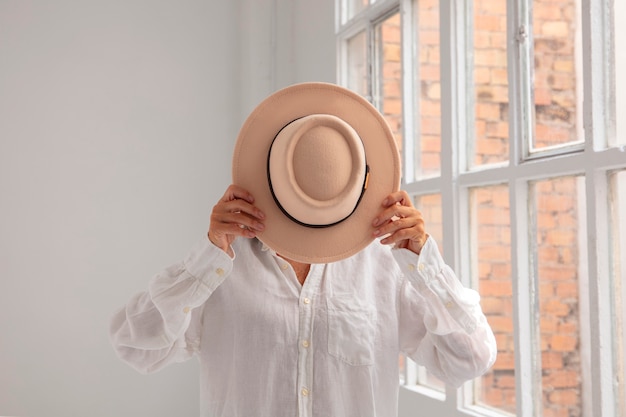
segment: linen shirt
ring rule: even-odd
[[[364,250],[350,258],[329,264],[313,264],[303,285],[299,283],[291,265],[256,239],[237,238],[232,246],[234,259],[204,237],[183,260],[151,278],[148,290],[135,296],[113,316],[110,329],[112,342],[119,357],[141,372],[150,373],[170,364],[197,356],[200,364],[200,410],[203,417],[265,416],[269,417],[396,416],[399,385],[399,353],[403,352],[447,383],[456,386],[485,372],[495,361],[496,349],[494,336],[481,310],[478,293],[462,286],[452,270],[443,261],[433,240],[429,237],[419,256],[406,249],[392,249],[375,241]]]

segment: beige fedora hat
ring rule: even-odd
[[[233,182],[252,193],[256,204],[265,214],[265,230],[257,235],[263,243],[284,257],[304,263],[329,263],[349,257],[366,247],[373,240],[371,224],[386,196],[399,189],[401,172],[399,155],[392,132],[381,114],[368,102],[356,93],[333,84],[321,83],[302,83],[282,89],[262,101],[252,112],[242,126],[235,147],[232,166]]]

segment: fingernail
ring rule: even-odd
[[[372,223],[372,224],[374,227],[378,226],[379,222],[379,218],[375,218]]]
[[[263,212],[259,211],[258,212],[258,217],[262,219],[266,218],[265,217],[265,214]]]
[[[256,222],[255,224],[255,228],[258,230],[264,230],[264,225],[262,223]]]
[[[375,230],[373,233],[374,236],[379,236],[380,234],[380,230],[378,229],[379,230]]]
[[[387,206],[389,202],[389,199],[387,198],[383,201],[382,205],[383,203],[383,206]]]

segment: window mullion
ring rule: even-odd
[[[536,332],[537,326],[536,309],[537,311],[536,268],[531,267],[536,262],[532,257],[531,247],[533,236],[530,232],[532,228],[531,220],[528,215],[530,206],[528,184],[526,180],[512,178],[509,183],[510,189],[509,193],[511,212],[511,259],[513,278],[513,312],[515,343],[515,369],[517,408],[517,415],[524,416],[537,416],[539,411],[536,399],[541,397],[539,382],[537,375],[538,353],[535,348],[537,337]]]
[[[592,364],[589,385],[591,389],[591,415],[616,416],[615,394],[613,380],[613,356],[612,327],[613,319],[611,315],[613,303],[611,296],[612,292],[610,274],[608,215],[608,182],[606,170],[597,167],[597,152],[606,148],[609,119],[608,83],[610,75],[609,45],[606,35],[610,27],[608,15],[609,1],[582,0],[582,24],[584,95],[583,114],[585,130],[586,181],[587,199],[588,244],[589,300],[590,360]]]
[[[591,389],[591,415],[616,416],[614,397],[613,372],[613,358],[612,325],[614,321],[612,314],[613,303],[612,298],[610,262],[609,255],[610,251],[608,238],[609,234],[607,219],[609,215],[607,174],[604,170],[593,167],[589,167],[586,174],[587,205],[588,239],[589,310],[590,350],[591,374],[586,376],[591,378],[588,385]]]
[[[530,148],[534,131],[534,121],[533,76],[534,67],[533,58],[532,30],[532,0],[508,0],[508,9],[507,30],[508,44],[516,46],[509,53],[509,81],[511,98],[510,109],[511,130],[512,134],[510,141],[510,164],[519,164],[530,155]]]
[[[470,262],[462,262],[470,255],[461,253],[461,248],[466,248],[468,227],[460,221],[467,221],[467,216],[462,216],[461,212],[467,209],[467,193],[462,191],[457,181],[459,173],[459,150],[468,130],[465,110],[468,100],[465,86],[466,56],[466,48],[464,44],[465,24],[465,0],[460,0],[440,2],[440,34],[441,108],[448,111],[442,111],[441,120],[441,174],[442,218],[447,219],[443,224],[443,244],[447,263],[463,277],[468,278],[471,271],[459,269],[464,265],[468,266]],[[461,390],[446,387],[446,407],[454,411],[454,415],[459,415],[459,407],[463,406],[464,399]]]
[[[416,141],[417,136],[415,119],[417,102],[414,91],[417,91],[417,82],[419,69],[416,60],[416,33],[414,13],[412,0],[401,0],[400,11],[402,22],[401,44],[402,54],[402,83],[403,115],[403,183],[406,184],[414,183],[416,179],[415,173]]]
[[[513,278],[513,320],[515,339],[515,370],[517,415],[536,416],[540,410],[536,400],[541,394],[537,374],[538,354],[535,348],[537,295],[536,288],[536,272],[531,267],[531,242],[529,210],[529,198],[528,183],[526,179],[520,179],[512,172],[509,182],[511,241],[511,263]],[[509,109],[509,162],[514,172],[529,153],[530,139],[533,133],[531,79],[531,50],[528,37],[531,32],[529,4],[529,0],[507,0],[507,44],[513,47],[508,49]]]

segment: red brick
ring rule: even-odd
[[[515,363],[514,354],[511,352],[502,352],[498,354],[495,364],[492,369],[495,370],[513,370],[515,367]]]
[[[561,298],[577,298],[579,293],[578,282],[560,282],[556,284],[556,289],[557,295]]]
[[[578,345],[578,338],[573,336],[567,335],[556,334],[551,337],[550,344],[551,348],[555,351],[560,352],[571,352],[576,350]]]
[[[419,45],[427,45],[434,46],[438,48],[440,44],[440,38],[438,30],[420,30],[419,33],[419,40],[418,38]]]
[[[574,371],[561,371],[561,372],[552,374],[545,376],[542,380],[544,388],[567,388],[578,387],[579,383],[579,374]]]
[[[549,316],[564,317],[570,314],[571,308],[569,305],[564,303],[559,300],[551,300],[541,305],[542,314]]]
[[[481,282],[480,287],[480,292],[495,297],[508,297],[512,296],[512,286],[511,282],[505,281],[500,281],[490,280],[488,281]]]
[[[497,122],[495,123],[488,123],[487,128],[487,132],[488,136],[492,137],[503,138],[509,138],[509,126],[507,122]],[[498,113],[500,106],[498,104]]]
[[[440,65],[434,65],[430,63],[420,65],[419,70],[420,79],[423,81],[440,81]]]
[[[383,48],[383,59],[386,64],[390,62],[400,62],[401,58],[401,49],[400,45],[389,44],[385,44]]]
[[[492,72],[494,71],[487,67],[477,67],[474,71],[474,81],[476,85],[487,85],[491,84],[492,80]]]
[[[550,335],[557,331],[559,323],[557,318],[548,316],[547,318],[545,315],[540,319],[539,327],[542,334],[546,334]]]
[[[516,384],[515,377],[514,375],[505,375],[498,377],[498,387],[503,388],[515,388]]]
[[[550,38],[564,38],[570,36],[570,31],[568,22],[562,21],[556,20],[558,21],[551,21],[545,22],[541,25],[535,25],[539,27],[540,31],[539,30],[540,35]]]
[[[533,19],[536,21],[546,20],[549,21],[558,21],[562,20],[562,16],[561,7],[556,4],[547,4],[537,1],[533,2]]]
[[[546,351],[541,353],[541,365],[542,369],[563,369],[563,358],[562,354],[554,352]]]
[[[419,112],[421,117],[423,118],[427,116],[431,118],[436,117],[440,124],[441,109],[440,102],[432,100],[422,100],[420,103]]]
[[[564,390],[556,390],[550,393],[548,397],[550,402],[554,404],[558,404],[564,406],[578,406],[580,399],[580,394],[577,390],[569,389]]]
[[[494,333],[502,333],[511,334],[513,331],[513,325],[511,317],[497,316],[489,316],[488,321]]]
[[[502,16],[484,15],[477,15],[474,19],[474,30],[477,31],[481,31],[481,30],[493,32],[502,32],[506,30],[506,18]]]
[[[542,266],[539,270],[539,276],[541,280],[556,281],[563,281],[570,280],[577,276],[576,270],[576,266],[556,266],[552,267]]]

